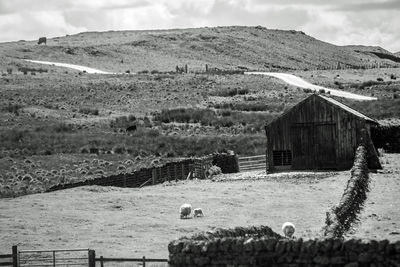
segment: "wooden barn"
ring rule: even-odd
[[[266,151],[267,161],[267,171],[282,170],[319,170],[328,169],[341,170],[350,169],[353,164],[355,150],[360,143],[362,139],[366,139],[368,154],[372,155],[373,159],[368,162],[370,168],[376,169],[380,168],[375,149],[370,138],[370,129],[378,124],[376,121],[345,105],[331,98],[321,95],[313,94],[270,123],[265,127],[267,139],[267,147]]]

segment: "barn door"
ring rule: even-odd
[[[292,143],[292,154],[293,152],[292,161],[292,168],[300,170],[303,169],[314,169],[314,160],[312,151],[314,146],[313,145],[313,129],[312,125],[297,125],[292,127],[291,131],[292,137],[291,135]]]
[[[335,124],[316,124],[315,127],[315,169],[336,169],[336,149],[335,134],[336,130],[335,128]]]

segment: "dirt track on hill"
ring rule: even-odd
[[[277,78],[282,80],[289,84],[303,88],[307,88],[315,91],[324,90],[332,95],[346,98],[350,99],[367,101],[376,100],[378,99],[375,97],[370,97],[352,93],[340,90],[332,89],[312,84],[306,81],[301,78],[294,75],[285,73],[265,72],[247,72],[244,74],[253,75],[265,75]]]
[[[46,61],[30,60],[26,60],[26,61],[34,63],[49,65],[53,65],[56,66],[69,68],[81,71],[84,71],[90,74],[115,74],[113,73],[107,72],[92,68],[80,65],[71,64],[67,63],[63,63]]]

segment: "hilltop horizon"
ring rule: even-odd
[[[38,35],[37,38],[21,39],[8,40],[2,41],[0,39],[0,44],[19,42],[23,41],[32,42],[36,42],[41,37],[45,37],[49,39],[59,38],[67,36],[72,36],[86,34],[98,33],[121,32],[163,32],[185,30],[205,29],[210,28],[230,28],[234,27],[253,28],[259,27],[264,28],[269,30],[286,31],[290,32],[291,31],[302,32],[306,35],[310,36],[324,42],[341,47],[358,47],[373,48],[382,49],[393,54],[400,56],[400,48],[393,50],[386,48],[386,46],[377,44],[354,43],[340,44],[319,39],[301,30],[297,29],[291,29],[269,28],[264,26],[258,25],[225,25],[223,26],[213,26],[191,27],[182,27],[164,28],[142,29],[113,29],[95,30],[79,31],[74,33],[70,32],[63,35],[58,34],[54,35],[45,35],[47,34]]]

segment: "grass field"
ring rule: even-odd
[[[317,237],[324,223],[326,211],[339,200],[348,178],[348,172],[327,175],[310,173],[299,176],[298,174],[272,175],[267,176],[262,171],[218,176],[219,183],[208,180],[189,181],[145,187],[141,189],[102,187],[84,187],[50,193],[29,195],[13,199],[0,199],[0,233],[1,243],[0,252],[7,252],[13,244],[19,244],[21,249],[68,247],[89,247],[96,250],[97,255],[121,257],[145,256],[150,257],[168,257],[167,244],[173,239],[218,227],[226,227],[260,225],[267,225],[279,233],[282,222],[291,221],[297,225],[296,236],[308,238]],[[185,220],[179,219],[179,206],[187,202],[203,209],[205,217]]]
[[[380,159],[383,164],[383,169],[376,174],[370,174],[371,179],[370,190],[364,209],[359,217],[360,221],[353,231],[348,234],[347,238],[355,237],[359,238],[382,239],[387,239],[391,241],[396,241],[400,240],[400,213],[399,209],[400,203],[400,199],[399,195],[400,189],[400,154],[386,154]]]

